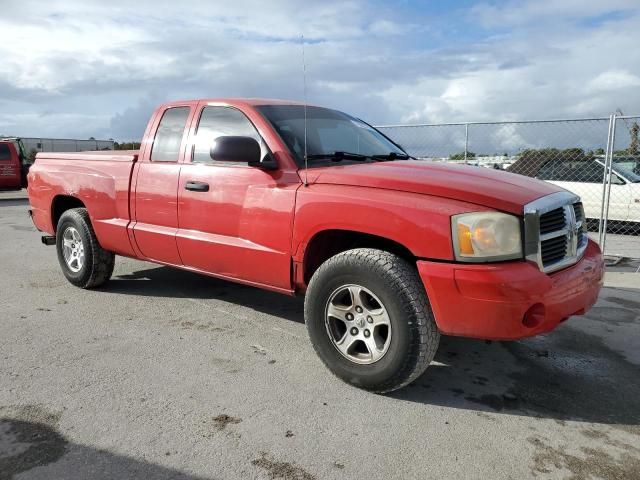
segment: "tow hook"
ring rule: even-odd
[[[43,236],[42,235],[41,240],[44,245],[51,246],[56,244],[56,237],[54,236]]]

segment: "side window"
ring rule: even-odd
[[[192,161],[195,163],[218,163],[211,159],[210,154],[210,149],[215,139],[221,136],[248,136],[254,138],[262,145],[261,139],[257,131],[253,125],[243,113],[233,107],[209,106],[203,109],[197,127]]]
[[[189,107],[168,108],[163,115],[157,130],[152,147],[151,157],[151,161],[162,162],[178,162],[180,148],[188,116],[190,111]]]
[[[0,161],[7,161],[11,160],[11,153],[8,144],[4,143],[0,143]]]

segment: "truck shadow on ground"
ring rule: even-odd
[[[19,475],[23,478],[30,478],[29,471],[36,469],[31,473],[38,478],[54,478],[108,480],[116,478],[132,478],[196,480],[200,478],[172,469],[71,442],[57,430],[56,426],[59,415],[45,411],[40,406],[29,405],[17,407],[0,407],[0,480],[9,480]]]
[[[570,420],[633,426],[640,435],[640,367],[626,360],[624,356],[609,347],[606,336],[589,330],[583,322],[580,330],[571,326],[574,318],[550,334],[514,342],[488,342],[463,338],[443,337],[434,361],[423,376],[407,387],[389,395],[394,398],[420,403],[472,410],[555,419],[559,421]],[[166,267],[152,267],[116,277],[103,288],[107,292],[132,295],[223,300],[295,322],[303,322],[303,300]],[[623,308],[597,307],[591,312],[605,311],[598,320],[614,326],[621,321],[636,322],[640,303],[629,301]]]
[[[572,420],[624,426],[640,436],[640,396],[639,367],[627,361],[625,357],[606,346],[599,336],[563,325],[551,334],[513,342],[486,342],[461,338],[443,337],[435,361],[421,378],[407,388],[392,394],[395,398],[427,404],[483,411],[554,419],[560,422]]]
[[[114,276],[112,280],[100,289],[106,292],[157,297],[184,298],[193,298],[203,300],[215,299],[236,304],[271,315],[304,324],[304,300],[300,297],[289,297],[285,295],[210,277],[195,273],[168,267],[152,267],[147,269],[135,271],[129,274]]]

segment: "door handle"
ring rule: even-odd
[[[190,191],[201,192],[205,192],[209,191],[209,184],[204,182],[191,181],[187,181],[185,185],[185,189]]]

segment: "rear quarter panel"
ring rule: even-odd
[[[95,160],[90,154],[83,158],[75,154],[67,158],[59,154],[52,158],[39,154],[30,171],[28,192],[33,215],[33,221],[38,229],[54,235],[56,227],[53,223],[53,205],[57,196],[70,196],[78,199],[86,206],[99,242],[106,249],[123,255],[134,256],[126,230],[130,220],[129,207],[129,189],[134,156],[130,155],[95,155]]]

